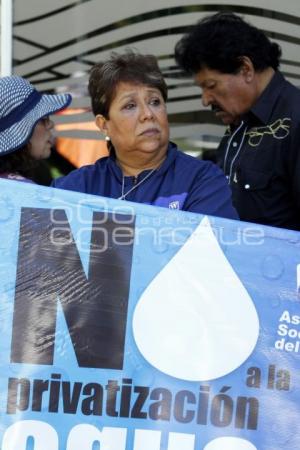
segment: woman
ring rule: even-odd
[[[99,159],[95,164],[83,167],[53,182],[55,187],[137,202],[230,218],[238,218],[231,202],[231,194],[224,175],[218,167],[209,162],[197,160],[177,150],[176,145],[169,142],[169,130],[166,107],[167,87],[154,56],[129,52],[122,55],[114,54],[106,62],[97,64],[92,68],[89,81],[89,91],[98,128],[105,135],[108,142],[109,156]]]
[[[41,94],[26,80],[17,76],[0,77],[0,178],[31,182],[31,172],[37,166],[38,161],[49,157],[51,152],[53,123],[49,118],[50,114],[61,110],[67,107],[71,101],[70,94],[50,95]]]

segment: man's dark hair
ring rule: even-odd
[[[88,90],[91,98],[92,108],[94,115],[100,114],[109,119],[109,110],[111,103],[115,96],[118,83],[123,82],[127,82],[135,84],[142,84],[156,88],[160,91],[165,102],[167,98],[167,86],[154,55],[144,55],[136,53],[132,51],[128,51],[123,54],[112,53],[110,57],[107,61],[96,64],[91,70],[89,80]]]
[[[276,71],[279,66],[279,59],[281,55],[281,51],[279,45],[270,41],[266,35],[260,30],[233,13],[224,13],[220,12],[211,16],[208,16],[201,20],[185,35],[181,39],[176,45],[175,50],[175,58],[179,66],[189,73],[195,74],[205,67],[224,73],[236,73],[241,67],[243,63],[242,57],[246,56],[252,61],[255,71],[260,72],[271,66]]]

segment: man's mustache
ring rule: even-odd
[[[211,106],[212,112],[216,113],[217,112],[223,111],[223,110],[220,106],[216,104],[212,104]]]

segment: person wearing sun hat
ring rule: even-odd
[[[54,125],[48,116],[64,109],[71,103],[71,94],[42,94],[35,89],[26,79],[18,76],[7,76],[0,79],[0,178],[14,179],[21,181],[30,181],[30,172],[36,164],[38,160],[44,159],[50,156],[52,144],[52,129]]]

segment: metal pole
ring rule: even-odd
[[[1,76],[6,76],[12,74],[12,39],[13,9],[13,0],[1,0],[1,45],[0,62]]]

